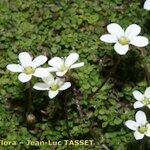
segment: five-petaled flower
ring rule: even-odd
[[[150,108],[150,87],[148,87],[148,89],[147,87],[143,95],[141,92],[137,91],[138,90],[133,91],[133,95],[136,100],[137,100],[134,104],[134,108],[140,108],[144,106],[148,106],[146,107]]]
[[[35,84],[33,88],[37,90],[42,90],[42,91],[46,90],[50,92],[48,94],[49,98],[53,99],[51,98],[53,98],[60,92],[58,91],[62,91],[68,89],[71,85],[71,83],[69,82],[65,82],[63,78],[57,78],[59,77],[53,78],[55,77],[51,74],[48,74],[50,75],[44,78],[41,79],[45,82],[40,82]]]
[[[146,0],[144,4],[144,9],[149,10],[150,10],[150,0]]]
[[[19,59],[19,64],[11,64],[7,65],[7,69],[13,72],[20,72],[19,76],[18,77],[19,80],[24,83],[29,81],[32,77],[32,76],[41,77],[39,78],[45,77],[49,75],[49,72],[45,69],[38,66],[40,66],[46,62],[47,61],[47,57],[43,55],[41,55],[37,57],[32,60],[32,56],[30,56],[30,54],[26,52],[21,52],[18,57]]]
[[[148,45],[148,39],[146,37],[142,36],[138,36],[138,35],[141,31],[141,30],[140,26],[135,24],[129,25],[125,31],[123,30],[121,26],[115,23],[112,23],[107,26],[107,31],[108,29],[109,34],[102,35],[100,38],[101,41],[109,43],[117,43],[114,46],[115,51],[119,54],[121,55],[125,55],[129,49],[129,44],[139,47],[146,47],[144,46]]]
[[[135,116],[136,121],[130,120],[126,121],[125,124],[128,128],[134,131],[134,136],[136,140],[139,140],[143,138],[144,136],[145,135],[149,137],[150,137],[150,125],[147,120],[145,113],[141,111],[138,111]]]
[[[83,62],[79,63],[75,63],[79,58],[79,54],[75,53],[72,53],[66,58],[55,57],[48,61],[48,64],[52,67],[50,67],[47,69],[51,72],[56,72],[56,75],[60,77],[65,75],[66,74],[68,70],[75,68],[81,67],[85,64]]]

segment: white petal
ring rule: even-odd
[[[144,134],[139,133],[141,132],[136,131],[135,133],[134,131],[134,136],[136,140],[139,140],[143,138],[144,136]]]
[[[24,83],[29,81],[30,79],[31,81],[32,75],[28,75],[24,73],[20,73],[22,74],[19,74],[18,78],[20,81]]]
[[[147,123],[147,119],[145,113],[142,111],[138,111],[135,116],[136,122],[139,124],[143,124]]]
[[[107,28],[108,32],[117,37],[118,38],[122,36],[124,36],[124,31],[121,26],[115,23],[112,23],[108,25]]]
[[[65,80],[66,79],[62,78],[57,77],[54,82],[56,82],[54,83],[59,85],[59,87],[63,85],[65,81]]]
[[[101,41],[109,43],[116,43],[117,41],[117,37],[113,35],[109,34],[104,34],[106,35],[102,35],[100,38]]]
[[[149,43],[147,38],[143,36],[137,36],[133,38],[130,42],[130,44],[131,44],[138,47],[144,47],[148,45],[148,43]]]
[[[139,25],[133,24],[131,25],[129,25],[126,30],[125,32],[125,36],[129,39],[131,40],[132,38],[138,35],[141,31],[141,27]]]
[[[66,82],[58,89],[62,91],[63,90],[64,90],[68,89],[71,85],[71,83],[70,82]]]
[[[47,61],[47,57],[43,55],[41,55],[37,57],[32,61],[32,66],[35,68],[43,64]]]
[[[49,68],[45,68],[50,72],[54,72],[58,71],[58,69],[54,67],[47,67]]]
[[[120,43],[116,43],[114,47],[115,51],[119,54],[121,55],[125,55],[128,51],[129,47],[129,45],[121,45]]]
[[[150,137],[150,129],[148,129],[145,134],[146,136]]]
[[[43,78],[44,77],[48,76],[49,75],[49,71],[48,73],[47,69],[43,68],[37,68],[34,73],[33,75],[37,77]]]
[[[135,108],[140,108],[144,106],[140,101],[136,101],[134,104],[134,108],[137,109]]]
[[[64,76],[68,70],[64,70],[66,71],[60,72],[61,71],[56,72],[56,75],[60,77]]]
[[[22,72],[23,71],[23,67],[21,65],[17,64],[9,64],[8,66],[7,64],[7,69],[13,72]]]
[[[29,53],[25,52],[21,52],[23,53],[20,53],[18,57],[19,57],[20,62],[23,67],[26,67],[31,66],[32,62],[32,58]]]
[[[56,68],[60,68],[64,63],[63,59],[62,59],[58,57],[55,57],[50,60],[48,62],[49,65]]]
[[[135,131],[136,129],[137,131],[138,125],[135,121],[131,120],[129,120],[125,122],[125,125],[130,129]]]
[[[150,0],[146,0],[144,4],[144,9],[149,10],[150,10]]]
[[[70,67],[71,69],[76,68],[78,68],[84,66],[84,62],[80,62],[82,63],[78,63],[74,64]]]
[[[54,76],[51,74],[50,74],[46,77],[42,78],[42,79],[46,84],[50,86],[54,81]]]
[[[48,94],[51,99],[55,97],[58,93],[58,89],[57,91],[49,91],[49,94]]]
[[[133,95],[136,100],[141,101],[143,100],[144,96],[142,93],[136,90],[134,92],[133,90]]]
[[[39,90],[49,90],[49,88],[47,84],[43,83],[36,83],[33,87],[34,89]]]
[[[69,67],[75,63],[79,58],[79,54],[75,53],[71,53],[66,59],[65,62],[65,66]]]
[[[147,87],[144,93],[144,96],[148,98],[150,98],[150,87]]]
[[[150,104],[146,106],[149,108],[150,110]]]

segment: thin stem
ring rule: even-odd
[[[28,124],[33,125],[34,122],[35,124],[35,117],[32,113],[33,109],[32,102],[32,85],[30,81],[28,84],[28,91],[27,89],[28,96],[27,94],[28,99],[27,106],[26,116],[26,120]]]
[[[67,105],[67,101],[65,97],[64,100],[64,106],[65,116],[66,124],[66,128],[68,136],[69,141],[71,139],[69,127],[68,120],[68,116]]]
[[[71,140],[70,129],[69,131],[68,117],[68,112],[67,108],[68,110],[67,105],[67,91],[63,91],[65,92],[62,92],[62,94],[60,94],[59,98],[61,101],[62,103],[63,101],[63,109],[65,116],[66,129],[67,135],[69,140]]]
[[[83,113],[81,108],[80,103],[78,98],[75,99],[78,111],[80,115],[80,117],[83,117]]]
[[[83,117],[83,113],[81,107],[79,98],[81,94],[80,91],[79,92],[76,88],[72,88],[72,92],[75,93],[75,104],[76,102],[77,109],[80,115],[80,117]]]
[[[27,114],[31,113],[33,108],[32,107],[32,85],[30,81],[28,84],[28,100],[27,111],[26,115]]]
[[[109,80],[110,78],[115,72],[117,68],[117,67],[119,64],[121,60],[121,58],[119,57],[116,63],[106,78],[103,82],[97,89],[96,91],[89,96],[89,99],[93,98],[102,88]]]
[[[147,143],[147,139],[148,138],[144,137],[141,142],[139,149],[140,150],[145,150],[146,149],[146,145],[149,143]]]
[[[70,71],[67,77],[66,75],[66,81],[72,81],[71,92],[74,93],[75,97],[75,101],[77,108],[77,109],[79,113],[80,117],[83,117],[83,114],[80,103],[80,99],[79,99],[81,96],[81,92],[75,88],[77,87],[73,86],[75,85],[73,81],[74,81],[74,78],[71,76]]]

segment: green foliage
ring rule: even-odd
[[[27,51],[35,55],[45,54],[50,58],[54,56],[65,56],[74,51],[80,54],[80,60],[85,62],[85,66],[77,70],[71,72],[72,77],[73,89],[69,91],[66,97],[67,101],[68,123],[71,138],[79,140],[82,139],[94,139],[94,144],[91,146],[72,146],[76,150],[95,150],[104,149],[105,146],[111,149],[118,150],[125,150],[129,142],[135,139],[129,130],[124,126],[124,122],[129,119],[133,119],[134,115],[133,105],[134,101],[132,94],[133,90],[137,89],[143,91],[147,85],[145,77],[145,73],[140,61],[140,54],[138,50],[131,48],[127,55],[123,57],[120,64],[104,86],[96,94],[92,95],[105,80],[111,69],[116,63],[116,54],[110,44],[102,43],[99,39],[100,35],[104,34],[106,29],[106,25],[112,22],[120,23],[124,28],[133,23],[139,24],[142,28],[142,32],[149,33],[148,22],[149,20],[147,11],[143,10],[142,5],[136,0],[131,1],[115,0],[103,0],[99,1],[81,0],[27,0],[29,1],[19,0],[12,1],[6,0],[0,0],[0,6],[1,15],[0,24],[0,90],[0,138],[7,141],[12,140],[17,141],[17,146],[6,146],[0,145],[0,150],[6,150],[13,149],[20,150],[31,149],[47,150],[52,149],[63,150],[72,148],[65,145],[57,146],[29,146],[26,144],[27,140],[45,140],[60,141],[68,138],[66,126],[66,119],[64,107],[64,99],[62,95],[52,100],[47,97],[46,93],[32,91],[33,97],[34,114],[36,118],[35,125],[27,125],[25,118],[25,114],[27,105],[27,92],[25,84],[20,83],[17,78],[17,74],[11,73],[6,69],[6,65],[12,63],[17,63],[17,56],[22,51]],[[81,113],[76,102],[79,102],[81,107]],[[147,56],[144,61],[149,62],[149,57]],[[145,36],[150,38],[150,34]]]

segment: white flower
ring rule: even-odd
[[[48,70],[51,72],[56,72],[56,75],[61,77],[62,76],[66,74],[68,70],[75,68],[81,67],[85,64],[83,62],[79,63],[74,63],[79,59],[79,55],[76,53],[71,53],[67,58],[63,58],[55,57],[48,61],[48,64],[53,67],[49,67]]]
[[[137,91],[138,90],[133,91],[133,95],[136,100],[137,100],[134,104],[134,108],[140,108],[144,106],[148,106],[146,107],[150,108],[150,87],[148,87],[148,89],[147,87],[143,95],[141,92]]]
[[[43,64],[47,61],[47,57],[42,55],[41,55],[37,57],[32,60],[32,57],[28,54],[30,53],[25,52],[21,52],[18,57],[19,59],[19,64],[11,64],[7,65],[7,69],[13,72],[20,72],[19,76],[18,77],[19,80],[24,83],[29,81],[32,77],[32,76],[41,77],[41,78],[49,75],[48,71],[47,70],[47,69],[42,68],[38,68],[39,66]]]
[[[125,31],[123,30],[121,26],[115,23],[112,23],[107,26],[107,31],[108,29],[109,34],[102,35],[100,38],[103,42],[112,43],[117,43],[114,46],[115,51],[119,54],[121,55],[125,55],[129,49],[129,44],[131,44],[138,47],[146,47],[144,46],[148,45],[148,39],[146,37],[142,36],[138,36],[138,35],[141,31],[141,30],[140,26],[139,26],[135,24],[129,25]]]
[[[134,136],[136,140],[139,140],[143,138],[144,136],[145,135],[149,137],[150,137],[150,125],[147,121],[147,119],[145,113],[141,111],[138,111],[135,116],[136,121],[130,120],[126,121],[125,124],[128,128],[134,131]]]
[[[48,95],[51,99],[55,97],[59,92],[60,91],[62,91],[68,89],[71,85],[71,83],[69,82],[63,82],[65,81],[61,78],[58,78],[54,79],[54,76],[52,74],[48,74],[50,75],[44,78],[41,79],[45,82],[40,82],[35,84],[33,88],[37,90],[45,90],[49,91]]]
[[[150,10],[150,0],[146,0],[144,4],[144,9],[149,10]]]

